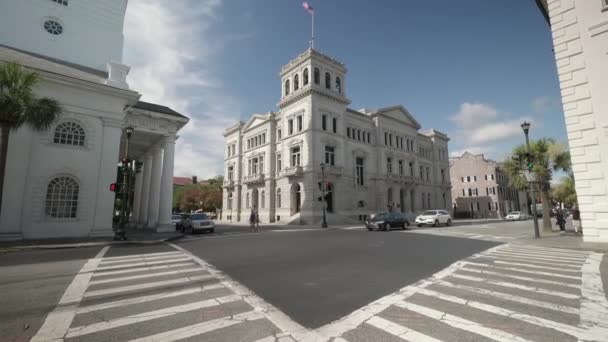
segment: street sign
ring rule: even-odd
[[[530,182],[534,182],[535,180],[534,174],[530,171],[529,170],[525,170],[524,173],[524,175],[526,179],[526,181]]]

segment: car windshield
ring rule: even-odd
[[[436,215],[436,211],[426,211],[422,213],[422,216],[432,216]]]
[[[191,215],[191,220],[207,220],[208,218],[206,214],[195,214]]]
[[[172,215],[172,219],[174,220],[181,219],[181,215]]]
[[[381,213],[376,215],[375,215],[373,219],[374,220],[379,221],[388,219],[388,213]]]
[[[521,213],[517,211],[514,212],[510,212],[509,215],[518,215]]]

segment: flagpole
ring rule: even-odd
[[[312,19],[311,32],[311,49],[314,49],[314,10],[312,13]]]

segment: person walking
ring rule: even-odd
[[[256,208],[255,211],[255,226],[254,231],[256,232],[258,231],[260,219],[259,218],[259,212]]]
[[[582,229],[580,215],[580,211],[576,205],[571,211],[574,229],[576,233],[582,233]]]
[[[256,230],[256,226],[255,228],[257,217],[255,208],[252,208],[250,215],[249,221],[250,225],[250,232],[254,232]]]
[[[565,232],[565,226],[566,220],[565,220],[563,211],[561,209],[557,209],[555,214],[556,218],[556,222],[559,227],[561,232]]]

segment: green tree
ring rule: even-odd
[[[534,188],[541,195],[543,206],[543,231],[551,231],[552,227],[550,217],[551,192],[550,185],[554,171],[560,171],[569,172],[571,168],[570,157],[569,153],[564,145],[556,142],[550,138],[544,138],[539,140],[530,142],[530,149],[533,160],[533,166],[532,173],[538,185]],[[522,171],[525,163],[527,148],[525,143],[514,148],[511,156],[505,162],[503,167],[508,174],[510,178],[511,185],[520,190],[527,190],[527,182]]]
[[[565,204],[566,206],[571,207],[577,204],[577,194],[576,194],[574,178],[572,174],[570,174],[567,176],[562,178],[560,183],[555,187],[552,192],[552,196],[554,200]]]
[[[2,196],[6,165],[10,130],[16,130],[25,123],[33,129],[39,131],[48,129],[50,126],[62,112],[62,108],[56,100],[44,97],[40,99],[34,95],[33,88],[39,82],[39,78],[38,74],[26,70],[18,64],[13,62],[0,64],[0,211],[2,206]]]

